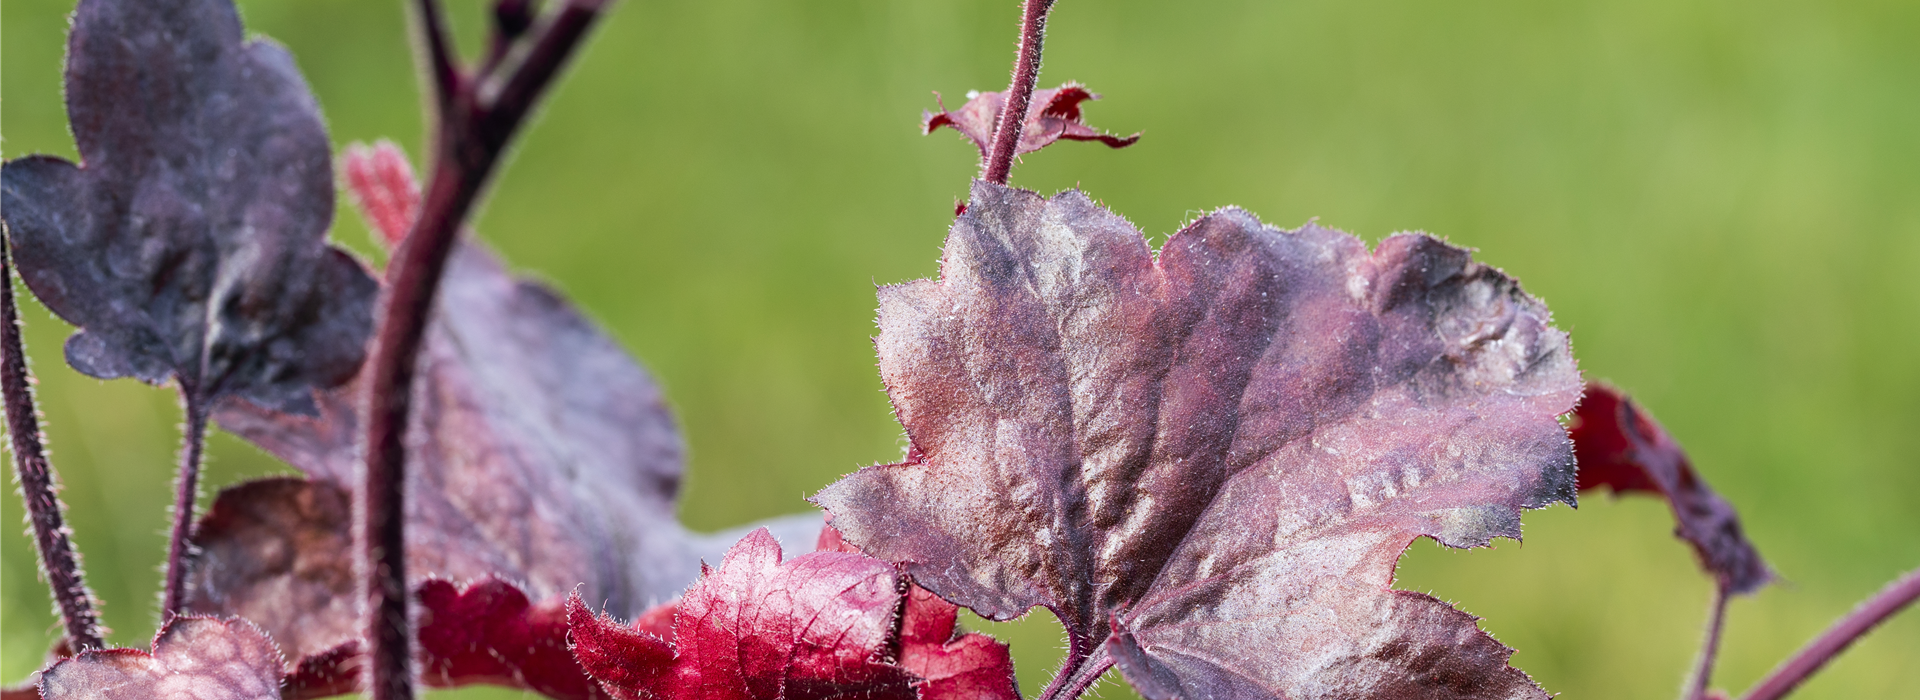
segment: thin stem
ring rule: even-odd
[[[82,568],[64,521],[64,504],[58,499],[58,483],[45,452],[32,386],[33,382],[26,360],[12,283],[12,271],[6,241],[0,239],[0,393],[4,393],[5,416],[14,459],[15,472],[27,510],[43,572],[61,614],[67,637],[75,651],[104,648],[90,591],[85,584]]]
[[[1040,66],[1046,18],[1055,0],[1025,0],[1020,38],[1012,78],[982,177],[986,181],[1004,185],[1008,180],[1036,83]]]
[[[1787,696],[1809,677],[1860,638],[1880,624],[1920,598],[1920,568],[1902,576],[1860,605],[1782,664],[1746,694],[1743,700],[1775,700]]]
[[[477,121],[480,126],[475,135],[497,155],[526,117],[559,70],[571,56],[602,11],[605,3],[600,0],[574,0],[561,8],[541,27],[525,57],[519,61],[496,94],[486,101]]]
[[[1083,656],[1069,663],[1039,696],[1039,700],[1073,700],[1080,697],[1103,675],[1114,666],[1114,660],[1102,649],[1095,652],[1096,656]]]
[[[444,112],[461,89],[463,79],[457,66],[449,34],[446,29],[438,3],[434,0],[417,0],[414,4],[417,14],[421,45],[426,55],[428,76],[433,85],[437,108]]]
[[[1730,597],[1727,586],[1716,584],[1706,635],[1692,676],[1686,692],[1682,697],[1686,700],[1706,700],[1713,670],[1716,662],[1723,631],[1725,615]]]
[[[181,389],[186,422],[179,466],[176,474],[173,522],[170,534],[161,607],[163,621],[179,614],[184,610],[186,591],[186,564],[191,555],[189,542],[198,492],[198,478],[201,467],[207,420],[206,407],[196,388],[183,382]]]
[[[402,700],[412,697],[411,636],[405,569],[405,438],[417,360],[440,280],[461,228],[516,130],[598,16],[602,3],[595,0],[572,0],[534,35],[527,55],[506,78],[498,96],[490,101],[475,93],[479,82],[465,78],[451,62],[435,0],[417,0],[431,76],[452,90],[438,102],[434,166],[417,220],[387,269],[388,285],[379,310],[380,323],[370,360],[366,401],[365,461],[360,468],[361,488],[356,492],[354,522],[361,555],[361,581],[368,649],[366,687],[374,700]]]

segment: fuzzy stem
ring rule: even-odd
[[[91,593],[85,584],[82,568],[64,521],[64,504],[58,499],[58,482],[46,455],[33,393],[33,383],[24,352],[17,307],[12,285],[12,271],[6,241],[0,239],[0,393],[4,394],[5,417],[14,459],[15,472],[27,509],[43,571],[61,615],[67,637],[74,651],[104,648]]]
[[[419,34],[419,49],[424,52],[425,64],[424,69],[432,85],[436,111],[445,111],[458,92],[463,79],[454,56],[451,38],[445,26],[440,7],[435,0],[419,0],[413,3],[416,14],[415,19]]]
[[[1098,656],[1083,655],[1069,661],[1041,694],[1038,700],[1075,700],[1085,693],[1092,685],[1114,665],[1112,657],[1104,651],[1104,647],[1094,653]]]
[[[1055,0],[1025,0],[1019,44],[1012,77],[982,177],[986,181],[1003,185],[1007,183],[1035,88],[1040,66],[1046,18]]]
[[[1726,585],[1716,584],[1705,638],[1690,681],[1682,700],[1706,700],[1713,670],[1716,662],[1723,631],[1725,614],[1731,596]]]
[[[1787,696],[1809,677],[1863,636],[1880,624],[1920,598],[1920,568],[1904,575],[1861,604],[1777,668],[1744,696],[1743,700],[1775,700]]]
[[[412,697],[411,634],[406,584],[404,520],[405,440],[418,352],[422,346],[439,281],[462,227],[514,133],[600,13],[600,0],[571,0],[535,31],[525,57],[513,66],[493,95],[486,94],[486,82],[469,78],[453,63],[435,0],[416,0],[430,74],[438,90],[433,168],[418,217],[387,269],[388,285],[379,310],[379,326],[369,364],[366,403],[365,460],[360,468],[361,488],[356,492],[354,522],[360,557],[368,657],[365,686],[374,700],[404,700]]]
[[[184,608],[186,592],[186,566],[191,556],[189,538],[191,534],[207,424],[207,411],[199,391],[193,386],[183,383],[181,387],[185,425],[179,466],[176,475],[173,521],[170,533],[161,608],[163,621],[181,613]]]

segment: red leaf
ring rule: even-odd
[[[1006,645],[982,634],[960,634],[958,628],[958,606],[941,599],[923,587],[909,582],[900,631],[900,665],[924,682],[919,695],[924,700],[940,698],[967,699],[1001,698],[1020,700],[1011,658]],[[860,550],[844,540],[839,530],[829,525],[822,529],[816,550],[861,554]]]
[[[519,588],[495,578],[487,578],[460,589],[445,580],[428,581],[415,589],[421,612],[417,636],[425,661],[422,665],[422,677],[430,686],[447,687],[483,683],[526,689],[560,700],[603,697],[595,683],[586,677],[567,646],[568,625],[562,601],[558,597],[535,606]]]
[[[1038,90],[1033,94],[1016,155],[1037,151],[1061,139],[1084,141],[1099,141],[1113,148],[1127,147],[1138,141],[1139,135],[1120,137],[1095,130],[1081,121],[1080,103],[1100,98],[1078,84],[1068,83],[1058,88]],[[975,143],[984,158],[987,154],[1004,105],[1002,92],[972,93],[968,102],[958,110],[935,113],[923,113],[923,132],[929,134],[943,126],[952,128]]]
[[[621,624],[605,614],[596,617],[576,594],[569,606],[577,658],[616,698],[735,699],[801,700],[844,697],[953,699],[976,698],[1017,700],[1007,647],[977,633],[955,638],[955,608],[923,591],[903,601],[904,582],[891,566],[860,554],[827,550],[803,555],[782,563],[779,545],[763,530],[748,535],[693,587],[677,607],[671,644],[658,632]],[[904,605],[906,618],[895,623]]]
[[[282,661],[280,653],[264,632],[244,620],[182,616],[171,619],[157,634],[150,653],[132,649],[91,650],[53,665],[41,674],[40,693],[47,700],[280,700]]]
[[[1267,227],[1237,208],[1215,212],[1174,235],[1156,258],[1135,227],[1074,191],[1048,200],[1029,192],[976,182],[969,210],[952,225],[940,278],[882,289],[878,350],[884,380],[914,452],[906,463],[861,469],[816,496],[851,542],[906,569],[920,585],[995,620],[1046,605],[1067,627],[1076,663],[1093,668],[1105,650],[1150,697],[1297,697],[1342,688],[1383,697],[1544,697],[1470,617],[1428,596],[1390,589],[1401,551],[1420,535],[1460,548],[1520,535],[1520,510],[1575,499],[1571,445],[1557,420],[1578,398],[1581,384],[1564,334],[1550,327],[1547,309],[1508,277],[1431,236],[1397,234],[1371,253],[1352,236],[1310,225],[1291,232]]]
[[[982,633],[960,634],[957,628],[957,607],[918,585],[910,585],[901,624],[899,665],[920,680],[918,697],[922,700],[1021,700],[1008,646]]]
[[[609,697],[582,671],[568,647],[568,624],[559,598],[534,605],[516,585],[494,578],[486,578],[462,588],[443,580],[430,580],[414,588],[419,607],[417,637],[422,682],[431,687],[450,688],[474,684],[487,684],[531,691],[556,700],[599,700]],[[362,657],[358,640],[305,658],[288,675],[285,697],[290,700],[327,697],[358,690]]]
[[[568,615],[574,642],[573,651],[577,660],[588,675],[598,681],[605,690],[618,700],[649,700],[668,697],[669,689],[668,681],[675,667],[674,649],[670,642],[671,628],[663,636],[658,629],[646,629],[641,625],[623,625],[606,613],[596,616],[575,592],[568,601]]]
[[[1654,420],[1618,390],[1601,382],[1589,383],[1570,430],[1579,463],[1579,488],[1583,491],[1606,485],[1615,493],[1646,492],[1666,499],[1676,517],[1676,536],[1691,544],[1702,566],[1727,593],[1752,593],[1773,580],[1774,574],[1751,543],[1746,539],[1735,508],[1710,488],[1693,469],[1682,447]]]
[[[420,203],[420,189],[405,154],[390,141],[382,140],[370,147],[359,143],[350,145],[341,156],[341,168],[354,204],[385,243],[397,247],[410,230]]]

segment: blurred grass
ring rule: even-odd
[[[1740,690],[1857,601],[1920,558],[1920,88],[1920,4],[1898,0],[1780,1],[1244,0],[1203,3],[1069,2],[1054,15],[1043,85],[1078,79],[1109,97],[1089,108],[1093,124],[1146,137],[1124,153],[1074,143],[1028,157],[1014,183],[1045,191],[1079,185],[1160,239],[1197,213],[1232,202],[1289,228],[1313,217],[1374,241],[1395,230],[1424,229],[1473,247],[1550,302],[1587,372],[1633,390],[1691,450],[1702,473],[1743,511],[1751,534],[1788,582],[1734,604],[1718,685]],[[1012,3],[718,1],[620,4],[499,178],[478,229],[514,263],[561,286],[661,376],[687,430],[694,454],[684,519],[708,529],[808,507],[800,499],[856,466],[897,458],[903,445],[872,367],[872,286],[931,275],[952,206],[974,172],[973,150],[949,133],[919,137],[915,119],[933,95],[1004,87],[1018,11]],[[1709,591],[1657,502],[1600,498],[1527,516],[1528,541],[1464,553],[1418,543],[1401,566],[1401,585],[1457,602],[1517,652],[1514,663],[1566,697],[1672,697],[1696,646]],[[150,633],[178,411],[166,390],[83,378],[64,367],[58,349],[68,329],[31,302],[25,312],[48,430],[76,533],[117,644],[143,645]],[[391,137],[420,154],[421,133],[400,4],[392,1],[242,2],[249,28],[290,45],[323,104],[336,142]],[[58,86],[67,1],[11,0],[0,7],[0,135],[6,158],[40,151],[72,156]],[[36,667],[54,626],[29,542],[12,526],[0,533],[0,679],[17,680]],[[1897,697],[1920,685],[1920,613],[1908,613],[1863,642],[1804,689],[1802,698]],[[1041,613],[1023,623],[985,625],[1014,642],[1026,689],[1036,691],[1059,658],[1058,628]],[[286,469],[243,444],[223,436],[214,441],[210,484]],[[481,2],[451,2],[468,47],[479,45]],[[344,209],[335,236],[368,252],[366,230]],[[21,523],[18,500],[0,498],[0,522]],[[518,693],[476,691],[439,697],[512,698]]]

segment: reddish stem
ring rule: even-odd
[[[1025,0],[1020,38],[1012,78],[981,179],[1003,185],[1007,183],[1036,85],[1040,66],[1046,19],[1055,0]]]
[[[1074,700],[1080,697],[1103,675],[1114,666],[1114,661],[1102,648],[1096,652],[1097,658],[1083,655],[1069,662],[1040,695],[1038,700]]]
[[[365,457],[355,504],[356,539],[361,549],[361,575],[368,653],[366,687],[374,700],[401,700],[412,697],[411,636],[406,580],[404,523],[405,441],[416,364],[440,278],[461,228],[514,132],[582,39],[604,4],[599,0],[571,0],[534,31],[529,48],[494,91],[491,74],[472,80],[455,64],[436,0],[416,0],[429,74],[436,86],[436,134],[432,171],[418,217],[387,269],[388,285],[379,310],[380,323],[369,365],[366,412]]]
[[[191,556],[189,541],[198,491],[198,478],[201,467],[207,420],[206,407],[196,388],[183,382],[180,387],[186,424],[184,429],[180,463],[176,476],[173,518],[165,569],[161,609],[163,622],[184,611],[186,593],[186,565]]]
[[[17,307],[12,285],[12,271],[6,242],[0,239],[0,393],[4,394],[5,417],[14,459],[15,472],[29,516],[42,569],[61,614],[67,637],[75,651],[104,648],[91,593],[85,583],[82,568],[64,521],[64,505],[58,498],[59,485],[45,452],[32,386],[33,382],[24,353]]]
[[[1742,700],[1775,700],[1787,696],[1809,677],[1874,628],[1920,598],[1920,568],[1904,575],[1864,602],[1776,669],[1747,693]]]
[[[1706,700],[1713,670],[1716,663],[1724,626],[1724,619],[1730,596],[1727,586],[1723,583],[1716,584],[1706,635],[1691,682],[1685,695],[1686,700]]]

